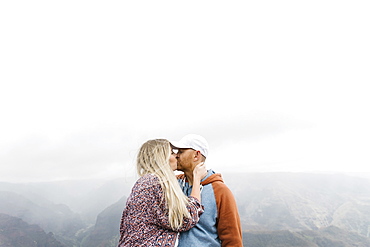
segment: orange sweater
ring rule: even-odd
[[[203,188],[201,195],[204,208],[204,212],[196,226],[183,234],[180,235],[180,240],[179,247],[184,246],[206,246],[239,247],[243,247],[242,238],[242,233],[240,219],[236,202],[231,190],[224,184],[221,174],[217,174],[210,170],[204,180],[201,181]],[[185,177],[183,174],[178,176],[179,182],[185,194],[191,193],[191,187],[187,182]],[[218,238],[215,241],[214,237]]]

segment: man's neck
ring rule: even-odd
[[[193,172],[191,171],[187,172],[184,172],[186,178],[190,186],[191,185],[193,184]]]

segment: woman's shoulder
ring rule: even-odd
[[[139,180],[144,181],[159,181],[158,177],[154,174],[146,174],[142,176],[139,178]]]
[[[146,174],[139,178],[136,182],[132,189],[132,196],[141,196],[145,195],[147,197],[153,196],[155,197],[159,196],[160,197],[162,193],[162,189],[159,180],[157,176],[152,174]]]
[[[138,179],[136,183],[137,186],[143,186],[148,187],[153,186],[157,186],[161,183],[159,183],[159,179],[156,175],[152,174],[145,174]]]

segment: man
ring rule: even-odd
[[[201,193],[201,200],[204,207],[204,212],[201,216],[197,225],[188,231],[181,233],[178,247],[232,247],[239,247],[243,246],[240,219],[236,203],[233,195],[228,187],[224,183],[221,174],[217,174],[212,170],[208,170],[207,174],[201,181],[202,188]],[[201,136],[193,134],[185,135],[179,142],[170,142],[174,147],[178,149],[177,158],[178,160],[177,169],[185,173],[178,176],[178,180],[183,191],[188,197],[191,193],[193,178],[193,170],[196,165],[205,161],[208,154],[208,142]]]

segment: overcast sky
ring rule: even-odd
[[[370,74],[370,2],[365,0],[319,1],[87,1],[15,1],[0,2],[0,115],[0,181],[44,181],[66,179],[119,177],[134,174],[134,159],[139,146],[148,139],[157,138],[179,139],[187,133],[196,133],[204,136],[211,144],[207,166],[219,172],[237,171],[258,172],[291,171],[370,172],[369,90]]]

